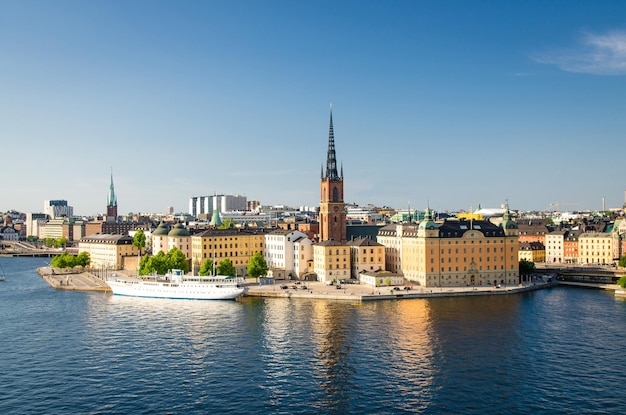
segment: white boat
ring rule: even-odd
[[[113,276],[106,280],[114,295],[141,297],[177,299],[216,300],[225,300],[234,299],[244,294],[248,290],[243,285],[243,278],[223,276],[187,276],[180,270],[175,269],[163,276],[157,276],[141,279],[131,277]]]

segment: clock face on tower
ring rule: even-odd
[[[335,206],[334,209],[335,212],[338,212],[339,211],[339,207],[337,206]]]

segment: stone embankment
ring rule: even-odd
[[[104,292],[111,291],[108,285],[102,280],[98,278],[93,274],[89,272],[61,272],[58,270],[51,267],[42,267],[37,269],[37,273],[51,286],[55,289],[60,290],[91,291],[102,291]]]
[[[492,286],[476,287],[410,287],[375,287],[363,284],[345,284],[340,286],[328,285],[318,282],[303,282],[295,283],[291,281],[279,281],[275,284],[261,286],[252,280],[247,280],[247,285],[249,289],[245,296],[250,297],[297,298],[329,299],[357,302],[378,300],[467,296],[490,295],[504,295],[536,290],[556,286],[557,282],[545,282],[515,286],[504,286],[497,288]]]
[[[419,287],[415,286],[395,287],[375,287],[363,284],[328,285],[316,281],[310,282],[278,281],[274,284],[261,285],[255,280],[250,278],[245,281],[248,291],[244,296],[249,297],[280,298],[300,298],[338,300],[349,301],[355,303],[380,300],[470,296],[497,295],[508,295],[553,287],[564,282],[539,282],[521,285],[496,287],[492,286],[470,287]],[[43,267],[37,269],[38,274],[55,289],[64,290],[111,292],[106,282],[88,271],[78,272],[61,272],[51,267]],[[580,287],[616,290],[617,285],[596,284],[571,284]]]

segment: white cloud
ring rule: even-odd
[[[615,31],[604,34],[600,34],[584,33],[580,42],[576,48],[568,50],[562,50],[542,53],[532,56],[534,60],[540,63],[554,65],[558,66],[562,70],[570,72],[583,73],[602,75],[626,75],[626,31]]]

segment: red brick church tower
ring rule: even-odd
[[[320,201],[319,230],[320,241],[333,240],[338,242],[342,242],[346,241],[346,217],[344,199],[343,176],[343,167],[339,175],[337,168],[332,117],[332,105],[331,103],[328,149],[327,153],[326,172],[322,166],[320,185],[320,193],[321,197]]]

